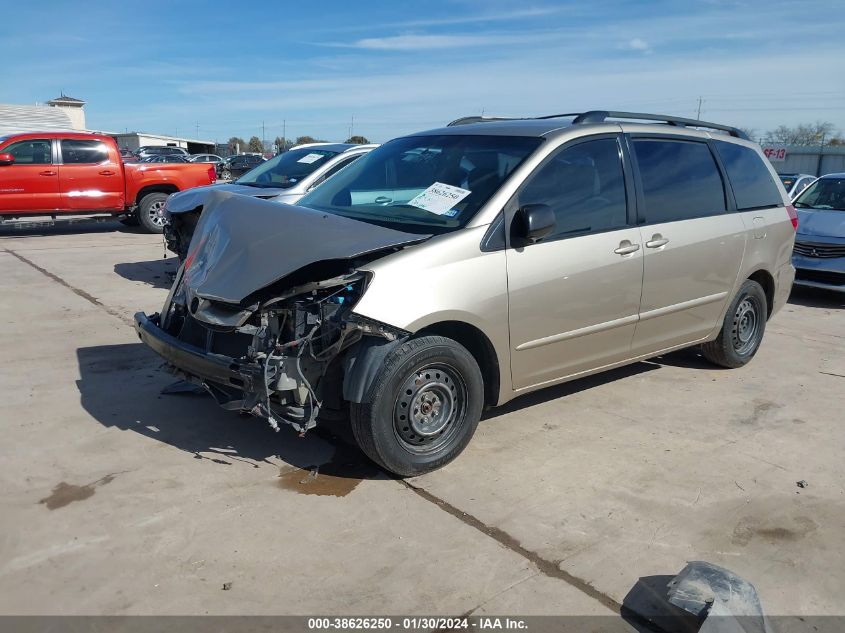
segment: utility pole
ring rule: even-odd
[[[697,115],[695,119],[700,120],[701,111],[703,100],[701,96],[698,99]]]
[[[198,139],[199,139],[199,124],[197,120],[196,125],[196,133],[195,138]]]

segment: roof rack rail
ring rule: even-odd
[[[730,126],[704,121],[667,115],[618,111],[593,110],[581,113],[572,113],[537,117],[541,119],[574,116],[573,124],[603,123],[607,118],[652,121],[680,127],[696,127],[712,129],[726,132],[734,137],[749,140],[747,135],[740,129]]]
[[[459,118],[447,124],[447,127],[483,122],[499,121],[522,120],[520,117],[503,117],[493,116],[495,117],[473,115],[475,116],[467,116]]]
[[[749,140],[747,134],[740,129],[730,126],[704,121],[666,115],[616,111],[593,110],[580,113],[567,113],[541,116],[532,118],[539,120],[568,117],[574,117],[573,125],[605,122],[608,118],[619,119],[627,119],[645,121],[652,121],[680,127],[696,127],[724,131],[734,137]],[[455,120],[447,125],[451,126],[490,121],[526,120],[518,117],[499,117],[467,116]]]

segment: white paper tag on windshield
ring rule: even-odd
[[[316,153],[309,153],[301,158],[296,162],[310,164],[324,157],[323,155]]]
[[[437,181],[407,203],[410,205],[425,210],[438,215],[446,215],[451,217],[457,214],[453,212],[453,207],[466,197],[471,194],[471,191],[458,187],[438,182]]]

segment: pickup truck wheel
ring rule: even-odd
[[[149,233],[162,233],[165,222],[164,210],[165,202],[169,194],[156,192],[145,195],[139,203],[137,212],[140,225]]]
[[[439,336],[426,336],[406,342],[389,355],[376,376],[363,402],[350,404],[350,418],[355,439],[365,454],[385,469],[400,476],[415,476],[434,470],[448,463],[462,452],[475,432],[482,411],[484,398],[483,377],[475,359],[465,348],[453,340]]]
[[[702,355],[713,364],[728,368],[737,368],[747,364],[759,349],[765,330],[767,314],[767,302],[764,290],[758,283],[752,280],[746,280],[729,306],[724,319],[722,328],[715,340],[701,345]]]

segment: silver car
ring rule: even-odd
[[[275,430],[286,423],[302,434],[317,425],[321,412],[348,410],[352,431],[362,450],[383,468],[406,477],[443,467],[468,445],[484,408],[500,405],[522,394],[688,346],[699,346],[704,357],[723,367],[741,367],[758,352],[768,319],[785,304],[794,276],[791,258],[797,218],[783,188],[758,146],[732,127],[656,115],[595,111],[579,114],[515,120],[462,119],[447,127],[395,139],[370,152],[292,206],[212,191],[173,286],[160,314],[135,316],[138,336],[169,363],[175,373],[204,387],[223,407],[264,417]]]
[[[291,204],[295,203],[307,193],[328,180],[342,169],[379,145],[375,144],[362,145],[343,143],[315,143],[295,147],[256,166],[233,182],[199,187],[174,194],[168,198],[165,208],[166,224],[164,228],[164,235],[168,248],[184,259],[196,225],[207,198],[212,192],[226,192]]]

